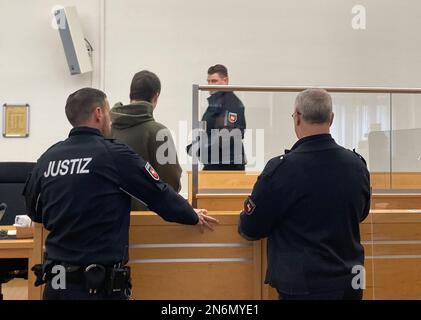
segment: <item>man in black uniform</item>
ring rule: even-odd
[[[204,164],[203,170],[245,170],[246,158],[243,145],[244,133],[246,128],[245,111],[244,105],[238,97],[232,92],[217,91],[212,93],[208,98],[208,107],[203,116],[201,121],[206,122],[206,141],[199,145],[207,151],[200,156]],[[208,69],[208,74],[207,81],[209,85],[229,85],[229,80],[227,68],[222,65],[218,64]],[[187,147],[188,153],[191,153],[191,145]]]
[[[359,223],[363,221],[369,213],[370,201],[370,186],[369,173],[364,160],[361,156],[338,145],[329,133],[333,118],[331,97],[325,90],[310,89],[298,94],[293,115],[295,130],[299,141],[283,155],[270,160],[259,177],[250,196],[245,202],[244,209],[240,216],[239,231],[247,240],[256,240],[268,237],[268,268],[265,281],[277,289],[282,299],[362,299],[361,281],[354,281],[358,275],[355,270],[363,270],[364,260],[364,251],[360,241]]]
[[[131,196],[137,198],[167,221],[198,226],[212,228],[209,223],[217,221],[206,215],[206,210],[195,210],[169,186],[160,180],[159,176],[152,166],[146,162],[127,146],[104,138],[111,132],[110,109],[105,93],[95,89],[85,88],[70,95],[65,108],[67,117],[73,127],[67,139],[54,145],[40,157],[26,185],[24,192],[28,212],[33,221],[43,224],[46,229],[50,231],[45,243],[46,253],[44,264],[34,267],[38,284],[47,281],[43,299],[128,299],[130,288],[130,269],[124,265],[128,262],[128,236],[130,217],[130,204]],[[54,287],[54,266],[65,268],[66,284],[65,289]]]

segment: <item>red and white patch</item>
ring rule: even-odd
[[[159,181],[160,179],[159,175],[158,174],[154,168],[147,162],[145,166],[145,168],[150,175],[154,180]]]
[[[228,119],[230,123],[234,123],[237,122],[238,117],[236,113],[231,113],[231,111],[228,115]]]
[[[256,207],[256,206],[253,201],[249,198],[245,201],[244,206],[244,211],[247,215],[251,215],[254,211]]]

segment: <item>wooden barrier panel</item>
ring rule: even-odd
[[[173,224],[165,222],[152,212],[133,212],[131,216],[130,239],[130,264],[132,268],[133,288],[134,299],[278,299],[277,291],[263,284],[266,271],[266,241],[248,242],[241,238],[237,233],[238,212],[226,212],[209,212],[219,219],[220,223],[214,232],[199,233],[197,227]],[[372,210],[367,218],[360,226],[362,243],[365,249],[366,290],[364,292],[364,299],[421,299],[421,261],[421,210]],[[35,257],[42,258],[42,243],[40,239],[45,238],[45,234],[38,224],[35,236]]]
[[[371,261],[371,271],[366,267],[367,274],[371,275],[367,281],[367,285],[371,278],[373,290],[372,294],[374,299],[421,299],[421,286],[417,285],[421,282],[421,271],[419,267],[421,260],[421,211],[417,210],[372,210],[370,215],[363,224],[365,231],[362,235],[362,239],[366,253],[366,261]]]
[[[234,299],[261,299],[262,288],[261,281],[261,242],[249,242],[240,237],[237,232],[238,218],[238,212],[214,212],[208,213],[217,218],[220,223],[213,232],[207,231],[202,235],[197,227],[167,223],[154,213],[150,212],[132,212],[130,228],[130,265],[132,270],[133,298],[145,300],[152,299]],[[36,256],[41,260],[43,244],[47,233],[39,224],[36,228]],[[42,298],[40,292],[38,298]]]
[[[242,210],[245,199],[250,194],[259,174],[258,172],[224,171],[199,171],[199,192],[197,195],[197,207],[215,211],[237,211]],[[394,173],[392,176],[388,173],[375,172],[377,173],[371,173],[371,181],[374,192],[371,207],[373,209],[421,209],[421,193],[407,192],[411,189],[421,188],[421,173],[408,172]],[[389,189],[392,183],[393,188],[409,190],[395,193],[382,193],[376,192],[376,189]],[[192,199],[191,172],[188,172],[189,176],[189,202]]]
[[[361,236],[361,240],[365,250],[365,254],[366,290],[364,290],[364,299],[421,299],[421,278],[421,226],[421,211],[407,210],[372,210],[370,214],[367,218],[360,226]],[[268,299],[277,299],[279,294],[273,289],[264,284],[263,289],[262,297]],[[262,249],[262,265],[266,265],[266,250]]]
[[[241,191],[236,191],[225,189],[227,190],[207,190],[203,193],[199,193],[197,196],[197,205],[199,208],[203,208],[214,211],[222,211],[226,210],[233,211],[241,211],[244,206],[244,202],[251,192],[251,190],[247,192]],[[421,209],[421,193],[373,193],[371,203],[371,209]]]
[[[199,171],[199,189],[232,189],[230,190],[252,189],[260,172],[228,171]],[[379,189],[421,189],[421,172],[393,172],[392,174],[389,172],[370,172],[371,185],[374,190]],[[191,199],[192,181],[191,171],[188,172],[189,201]]]
[[[374,209],[421,209],[421,193],[374,193],[372,197],[371,208]]]
[[[155,213],[132,213],[130,233],[130,264],[132,268],[134,291],[134,299],[261,299],[261,247],[259,242],[251,243],[239,236],[237,231],[238,213],[222,212],[211,212],[210,215],[217,217],[220,223],[213,232],[207,232],[200,234],[198,228],[194,226],[185,226],[163,222]]]
[[[209,189],[213,190],[218,189],[226,189],[235,190],[252,189],[257,179],[260,172],[234,171],[199,171],[199,189],[203,189],[205,190]],[[191,203],[192,195],[192,175],[191,171],[188,171],[188,184],[189,196],[188,198]]]
[[[197,208],[204,208],[211,211],[222,211],[226,210],[231,211],[241,211],[244,207],[244,203],[247,198],[250,194],[251,190],[247,192],[234,192],[231,190],[216,190],[216,193],[201,193],[197,194]],[[210,190],[209,190],[209,192],[214,192]]]

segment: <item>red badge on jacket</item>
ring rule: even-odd
[[[231,111],[228,115],[228,119],[230,123],[235,123],[237,121],[238,117],[236,113],[231,113]]]
[[[249,198],[245,201],[244,206],[244,211],[247,215],[251,215],[255,209],[256,207],[256,206],[253,201],[252,201],[249,196]]]
[[[151,176],[154,180],[159,181],[160,179],[159,175],[158,174],[154,168],[147,162],[145,166],[145,168],[147,171]]]

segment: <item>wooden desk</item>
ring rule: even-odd
[[[39,294],[39,289],[34,287],[35,278],[33,273],[31,269],[34,264],[34,258],[33,254],[34,244],[34,239],[18,239],[14,240],[0,240],[0,259],[6,259],[23,258],[28,259],[28,299],[34,299],[38,298]],[[0,230],[13,230],[16,228],[9,226],[0,226]]]

